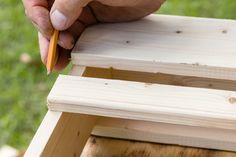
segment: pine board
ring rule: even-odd
[[[236,92],[234,91],[217,90],[174,86],[135,82],[126,81],[79,77],[75,76],[66,76],[60,75],[57,80],[48,97],[48,106],[50,110],[56,111],[80,113],[92,115],[104,116],[139,120],[177,124],[215,128],[229,129],[236,130]]]
[[[232,80],[236,80],[236,64],[235,60],[236,52],[236,21],[229,20],[202,18],[162,15],[152,15],[140,21],[127,23],[111,24],[101,24],[90,27],[84,32],[74,48],[72,55],[72,63],[75,65],[79,65],[95,67],[109,68],[111,67],[115,69],[137,71],[156,73],[162,73],[178,75],[203,77],[210,78]]]
[[[236,134],[235,130],[220,129],[212,128],[201,127],[173,124],[153,122],[141,121],[124,119],[116,118],[100,118],[96,124],[92,132],[92,135],[121,139],[139,141],[177,145],[193,147],[213,149],[222,150],[232,151],[236,151]]]

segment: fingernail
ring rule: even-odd
[[[64,42],[63,42],[60,40],[58,40],[58,44],[62,47],[64,48],[65,46]]]
[[[55,28],[59,30],[63,30],[65,26],[67,21],[67,17],[62,13],[58,10],[57,9],[53,11],[51,15],[51,20],[52,24],[54,27]]]
[[[28,16],[28,12],[25,8],[25,15]]]
[[[71,48],[74,46],[75,42],[73,39],[71,42]]]

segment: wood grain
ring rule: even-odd
[[[140,21],[127,23],[111,24],[102,24],[90,27],[83,33],[72,53],[72,61],[74,65],[81,65],[94,67],[111,68],[122,70],[140,71],[145,72],[160,73],[189,76],[193,76],[220,79],[236,80],[236,64],[235,60],[236,52],[236,21],[230,20],[225,20],[187,17],[160,15],[152,15]]]
[[[105,118],[100,118],[93,130],[91,134],[104,137],[109,137],[114,138],[130,140],[151,142],[158,143],[169,144],[173,144],[177,145],[213,149],[233,151],[236,151],[236,132],[233,130],[221,129],[201,127],[182,125],[163,123],[142,121],[123,119],[117,118],[111,118],[103,117]]]
[[[31,142],[24,156],[25,157],[30,157],[34,156],[36,157],[40,157],[46,146],[49,140],[52,135],[55,128],[56,128],[57,124],[60,119],[62,115],[62,113],[60,112],[51,112],[49,111],[46,115],[41,124],[39,127],[39,128]]]
[[[66,76],[60,75],[57,80],[48,97],[48,106],[50,110],[68,112],[84,113],[84,114],[104,116],[140,120],[178,124],[216,128],[231,129],[236,130],[236,104],[232,99],[236,98],[236,92],[234,91],[215,90],[207,89],[184,87],[135,82],[103,79],[78,77],[72,76]]]
[[[45,117],[35,135],[33,139],[24,156],[27,157],[63,157],[68,156],[75,157],[79,157],[87,141],[96,122],[97,118],[96,116],[78,114],[61,112],[56,112],[48,111]],[[79,67],[76,72],[77,75],[82,76],[84,72],[85,68],[83,67]],[[73,71],[70,74],[75,75]]]
[[[133,71],[119,70],[111,68],[108,69],[102,68],[87,67],[85,71],[83,76],[86,77],[104,78],[109,79],[123,80],[132,81],[142,82],[149,83],[153,83],[171,85],[181,86],[194,87],[205,88],[214,89],[218,89],[236,91],[236,81],[218,79],[214,79],[199,77],[184,76],[159,73],[153,73],[141,72]],[[72,68],[76,71],[78,71],[79,70],[75,70],[79,67],[75,66]]]
[[[132,141],[122,140],[92,136],[88,141],[83,152],[81,157],[236,157],[236,153],[221,151],[203,149],[195,148],[184,147],[173,145],[156,144],[150,143],[138,142]]]
[[[79,156],[81,153],[87,140],[89,137],[94,125],[96,121],[96,117],[92,116],[76,114],[68,113],[54,112],[48,111],[36,134],[26,152],[24,157],[56,157],[75,156]]]

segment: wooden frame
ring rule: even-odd
[[[24,156],[27,157],[31,157],[33,156],[38,157],[42,156],[43,157],[53,156],[57,157],[74,156],[79,156],[81,153],[89,137],[96,120],[96,117],[85,115],[66,113],[58,112],[54,112],[48,111],[43,121],[36,134]]]
[[[60,75],[55,83],[55,84],[48,97],[48,108],[53,111],[60,111],[93,115],[112,117],[159,122],[197,126],[204,127],[229,129],[236,130],[235,122],[236,120],[236,104],[231,100],[236,98],[236,91],[213,90],[211,89],[203,89],[165,85],[152,84],[126,81],[91,78],[68,76]]]
[[[95,124],[97,120],[96,116],[60,112],[54,112],[48,111],[38,130],[31,143],[24,156],[27,157],[49,157],[47,156],[58,157],[73,156],[75,157],[80,155],[88,139]],[[72,75],[79,75],[82,76],[86,68],[82,67],[77,70],[75,74],[73,70],[71,72]]]
[[[49,110],[28,149],[25,156],[79,156],[90,134],[108,137],[179,145],[232,151],[236,151],[236,64],[235,60],[236,22],[231,20],[224,20],[184,17],[160,15],[153,15],[143,20],[130,23],[100,25],[94,26],[86,30],[74,49],[72,55],[73,66],[72,71],[73,76],[59,76],[48,97],[48,106]]]
[[[179,87],[166,85],[160,85],[123,81],[102,79],[90,78],[84,78],[69,76],[60,76],[56,82],[48,98],[48,106],[51,111],[61,111],[108,117],[113,117],[125,119],[140,120],[136,121],[119,120],[113,121],[109,123],[105,123],[106,127],[101,126],[96,128],[94,134],[105,136],[139,140],[155,142],[167,143],[185,145],[199,147],[236,151],[236,140],[235,125],[236,117],[234,113],[236,112],[236,107],[234,103],[230,102],[230,96],[234,97],[236,92],[232,91]],[[143,129],[137,126],[145,126]],[[101,96],[106,94],[106,97]],[[120,126],[117,124],[124,124]]]

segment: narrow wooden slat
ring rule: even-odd
[[[186,76],[174,75],[159,73],[151,73],[143,72],[131,71],[119,70],[110,68],[110,69],[101,68],[87,67],[85,72],[83,76],[86,77],[104,78],[109,79],[123,80],[140,82],[151,83],[163,84],[180,86],[195,87],[203,88],[227,90],[236,91],[236,81],[229,80],[215,79],[198,77]],[[77,68],[75,65],[73,69]]]
[[[54,112],[48,111],[36,134],[26,152],[24,156],[27,157],[56,157],[75,156],[79,156],[82,151],[87,140],[88,139],[96,121],[96,117],[94,116],[76,114],[72,113],[68,113]]]
[[[93,135],[123,139],[126,139],[138,141],[145,141],[157,143],[171,144],[185,146],[198,147],[203,148],[225,150],[232,151],[236,151],[236,134],[235,130],[218,129],[214,128],[197,127],[191,126],[171,124],[163,123],[142,121],[114,118],[108,118],[100,118],[92,132]]]
[[[57,112],[48,111],[45,117],[37,131],[33,139],[24,156],[27,157],[60,157],[71,156],[75,157],[80,156],[86,142],[89,137],[94,126],[98,118],[95,116],[80,114],[71,113]],[[84,67],[76,67],[76,70],[72,70],[71,73],[72,75],[83,76],[84,72],[87,69]]]
[[[48,142],[44,150],[41,155],[41,157],[49,157],[47,156],[54,157],[77,156],[81,156],[80,155],[89,137],[94,126],[96,121],[96,117],[95,116],[85,115],[70,113],[63,113],[63,115],[58,123],[52,135],[48,141],[46,142]],[[44,137],[42,133],[40,138]],[[40,147],[40,145],[39,145],[34,148]],[[47,128],[43,128],[46,130],[47,132]],[[49,121],[51,120],[50,118]]]
[[[126,81],[112,80],[91,78],[87,78],[71,76],[66,76],[60,75],[57,80],[48,97],[48,106],[50,110],[68,112],[84,113],[84,114],[104,116],[140,120],[178,124],[216,128],[231,129],[236,130],[236,92],[232,91],[216,90],[205,89],[164,85],[152,84]]]
[[[60,112],[51,112],[49,111],[45,116],[45,117],[42,122],[39,128],[29,146],[25,154],[24,153],[24,157],[30,157],[34,156],[36,157],[40,157],[44,151],[48,142],[50,138],[53,134],[54,130],[56,127],[62,116],[62,113]]]
[[[169,74],[202,77],[220,79],[236,80],[236,64],[235,60],[236,52],[236,21],[230,20],[225,20],[187,17],[160,15],[153,15],[142,20],[128,23],[110,24],[102,24],[90,27],[83,33],[72,54],[72,64],[96,67],[109,68],[111,67],[115,69]]]

